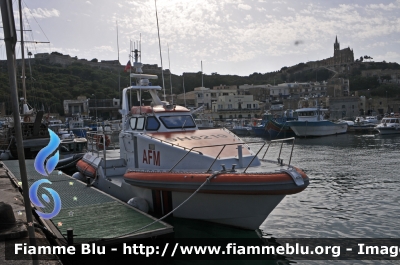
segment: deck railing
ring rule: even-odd
[[[199,149],[203,148],[216,147],[221,146],[221,149],[218,154],[213,161],[206,172],[209,172],[215,163],[219,156],[225,148],[226,146],[233,145],[239,146],[240,145],[245,145],[252,144],[261,143],[262,145],[258,150],[251,160],[247,165],[244,171],[245,173],[255,159],[259,154],[266,144],[268,143],[267,149],[266,150],[261,160],[265,160],[264,159],[271,145],[272,144],[277,143],[281,143],[279,150],[279,154],[277,159],[277,163],[283,166],[284,165],[283,160],[281,157],[284,142],[292,141],[291,149],[289,159],[289,163],[286,165],[290,166],[293,153],[295,137],[291,137],[291,138],[272,140],[268,142],[264,141],[249,142],[243,143],[222,144],[218,145],[200,146],[190,148],[185,154],[168,172],[172,172],[174,168],[180,164],[192,151],[196,151],[193,149]]]

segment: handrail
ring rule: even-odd
[[[280,159],[281,152],[283,147],[283,143],[284,141],[288,141],[293,140],[292,144],[291,153],[289,159],[288,167],[289,165],[290,167],[292,155],[293,153],[295,137],[290,137],[292,138],[288,138],[272,140],[271,139],[270,143],[267,148],[262,158],[263,159],[268,151],[271,144],[271,143],[278,142],[282,142],[281,144],[280,151],[278,157],[278,162],[282,163],[283,160]]]
[[[245,145],[253,143],[263,143],[263,144],[247,165],[244,171],[245,173],[247,170],[258,155],[267,143],[266,141],[254,141],[256,142],[251,142],[243,143],[245,142],[237,143],[225,144],[213,145],[205,146],[193,147],[189,150],[186,153],[168,172],[172,172],[173,169],[184,160],[184,158],[196,148],[202,148],[213,147],[222,146],[221,150],[215,158],[206,172],[209,172],[217,159],[227,145],[236,145],[245,144]],[[271,140],[268,145],[267,149],[264,154],[262,159],[265,159],[264,158],[272,143],[281,142],[281,144],[278,159],[278,163],[283,164],[283,160],[279,159],[283,148],[283,142],[293,140],[292,145],[288,166],[290,166],[293,153],[295,137],[290,138]]]
[[[238,145],[243,144],[247,145],[247,143],[241,142],[239,143],[224,144],[214,145],[204,146],[192,147],[177,163],[167,172],[170,172],[186,157],[193,149],[198,148],[205,148],[212,147],[223,146],[222,150],[220,152],[216,157],[213,162],[211,166],[214,164],[216,159],[217,159],[220,154],[225,147],[229,145]],[[264,141],[258,141],[256,142],[247,142],[250,143],[264,143]],[[209,171],[211,167],[208,169]]]
[[[245,169],[244,172],[245,173],[246,172],[248,168],[254,160],[265,145],[267,142],[265,142],[261,148],[260,148],[256,154],[252,159]]]

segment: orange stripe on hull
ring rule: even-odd
[[[305,183],[303,186],[296,186],[292,178],[289,174],[283,172],[271,173],[233,173],[229,172],[219,174],[200,190],[201,193],[230,194],[269,194],[273,195],[298,193],[307,187],[309,180],[305,173],[298,169],[297,170],[301,175]],[[213,174],[201,173],[182,173],[154,172],[133,171],[125,173],[124,180],[132,185],[151,189],[155,189],[169,191],[192,192],[204,182],[204,181]]]

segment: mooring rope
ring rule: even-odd
[[[184,204],[190,199],[199,191],[200,191],[203,186],[211,181],[211,179],[215,178],[215,177],[223,172],[220,171],[213,174],[206,179],[193,194],[192,194],[184,201],[174,209],[170,212],[162,217],[147,225],[130,233],[130,234],[135,233],[144,229],[162,220],[168,216],[170,215]]]

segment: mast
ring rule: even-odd
[[[170,64],[169,48],[169,44],[167,42],[168,52],[169,67],[170,75],[170,81],[171,97],[171,103],[173,106],[173,98],[172,83],[172,76]]]
[[[202,87],[204,87],[203,82],[203,69],[202,60],[201,62],[201,71],[202,83]]]
[[[117,34],[117,45],[118,57],[118,61],[120,65],[119,50],[119,40],[118,36],[119,38],[118,33],[118,23],[116,20]],[[118,84],[119,88],[118,88],[119,93],[118,97],[122,98],[121,97],[121,93],[120,78],[120,71],[118,71]],[[119,102],[121,102],[121,99],[119,99]]]
[[[25,104],[27,104],[26,90],[25,77],[25,69],[24,50],[24,46],[23,31],[22,12],[22,5],[21,0],[19,0],[19,12],[20,22],[21,48],[21,53],[22,71],[22,79],[23,97],[23,103],[22,114],[25,114]]]
[[[184,104],[186,108],[186,102],[185,91],[184,78],[183,74],[182,73],[183,81],[183,86],[184,100]]]

